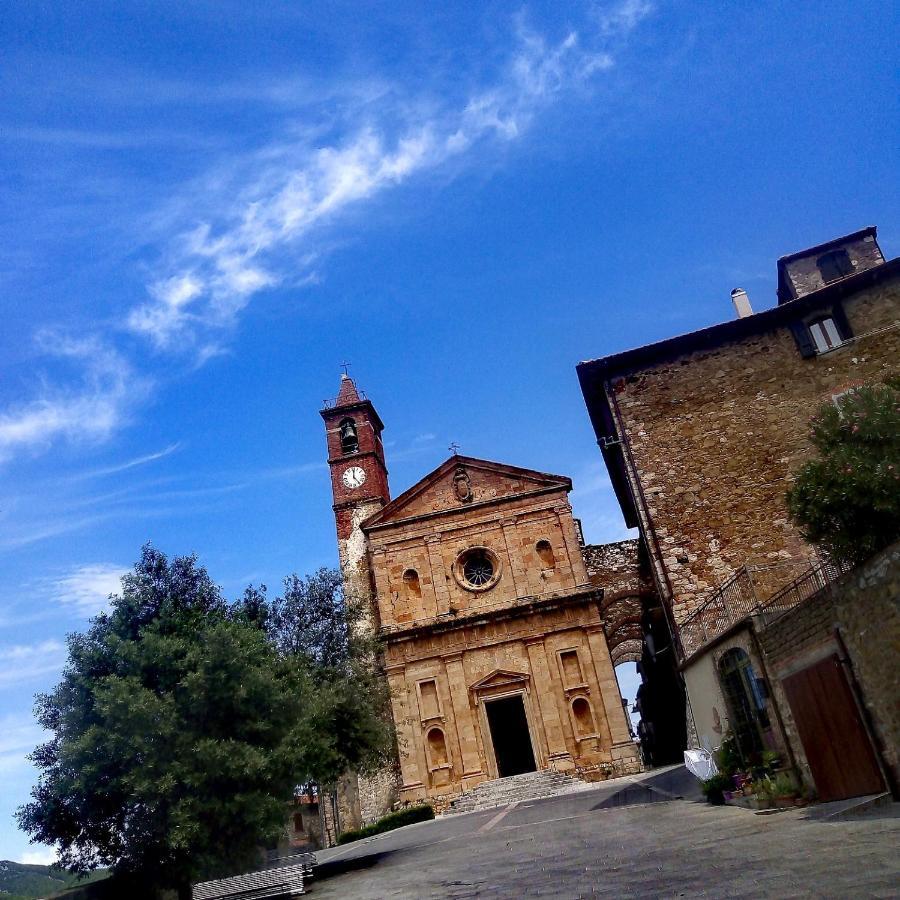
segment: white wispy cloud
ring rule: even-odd
[[[645,0],[622,0],[622,2],[599,5],[594,12],[601,29],[605,33],[627,33],[631,31],[654,11],[654,4]]]
[[[96,615],[106,609],[109,595],[119,593],[121,589],[121,578],[129,571],[128,567],[109,563],[96,563],[81,566],[52,582],[53,595],[58,602],[74,607],[78,613],[86,617]]]
[[[7,685],[34,680],[60,671],[64,662],[66,647],[61,641],[51,639],[32,644],[0,647],[0,685]]]
[[[289,255],[291,272],[296,273],[298,262],[319,259],[314,237],[349,210],[409,180],[466,155],[477,159],[476,149],[488,142],[510,143],[525,134],[538,114],[566,91],[586,84],[598,73],[614,65],[610,51],[597,46],[598,34],[586,39],[574,30],[554,44],[520,22],[517,28],[517,48],[497,83],[474,93],[453,111],[435,102],[412,104],[415,115],[387,108],[341,138],[326,146],[306,136],[298,141],[284,141],[262,148],[245,165],[244,185],[234,194],[234,185],[228,184],[228,198],[211,209],[208,217],[181,232],[148,290],[148,300],[130,311],[126,326],[150,339],[157,348],[206,352],[209,333],[230,327],[255,294],[283,282],[283,255]],[[649,4],[628,0],[606,10],[600,18],[602,36],[630,30],[649,10]]]
[[[79,481],[96,478],[101,478],[112,474],[116,474],[137,467],[151,463],[175,453],[181,446],[181,442],[176,442],[158,451],[144,455],[113,465],[84,472],[68,477],[68,481]]]
[[[77,387],[57,388],[46,386],[40,397],[0,414],[0,461],[20,449],[46,446],[61,436],[73,441],[101,441],[120,427],[127,418],[134,405],[144,397],[150,384],[147,380],[136,375],[132,367],[118,351],[96,336],[75,339],[60,333],[45,331],[38,333],[38,347],[46,356],[73,362],[81,368]]]
[[[590,26],[553,41],[529,28],[520,16],[514,29],[514,48],[498,75],[457,103],[415,94],[373,79],[370,87],[349,81],[343,94],[334,84],[326,86],[323,94],[342,101],[323,105],[308,82],[296,83],[270,97],[278,102],[300,97],[295,109],[317,110],[311,121],[285,123],[282,137],[249,154],[235,154],[198,182],[199,187],[185,188],[157,218],[157,227],[165,226],[166,235],[156,242],[159,260],[150,266],[146,299],[126,309],[116,327],[145,338],[156,351],[186,354],[196,367],[226,352],[227,335],[251,300],[263,291],[288,283],[294,288],[317,281],[316,267],[337,239],[330,232],[349,212],[408,182],[445,168],[482,165],[486,149],[518,141],[530,130],[539,114],[567,94],[587,88],[599,74],[614,66],[616,47],[653,9],[646,0],[621,0],[592,7]],[[113,328],[104,339],[57,340],[46,352],[81,362],[80,382],[66,388],[44,387],[37,398],[0,413],[0,463],[18,451],[46,447],[61,438],[72,441],[103,440],[121,427],[153,387],[113,345],[122,336]],[[244,95],[232,85],[218,99],[239,102]],[[323,108],[339,108],[332,121],[320,121]],[[257,95],[259,85],[248,87],[246,98]]]

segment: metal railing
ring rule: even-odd
[[[709,598],[683,622],[679,628],[683,655],[686,658],[723,633],[733,624],[748,615],[759,606],[750,572],[745,565],[719,587]]]
[[[846,571],[829,563],[818,561],[782,587],[772,593],[773,576],[780,565],[797,567],[798,561],[794,559],[766,566],[744,566],[713,592],[711,596],[686,619],[679,628],[683,658],[688,658],[740,621],[754,615],[760,615],[761,624],[766,625],[784,613],[818,594]]]
[[[323,409],[332,409],[337,405],[339,397],[333,397],[335,398],[330,398],[323,401]],[[368,400],[367,393],[363,390],[357,388],[357,394],[360,401],[364,401]]]
[[[787,612],[804,602],[813,598],[824,591],[848,569],[835,566],[831,563],[819,562],[767,599],[761,606],[759,612],[761,623],[767,625]]]

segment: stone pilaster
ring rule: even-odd
[[[534,694],[540,711],[547,742],[550,765],[563,770],[574,768],[574,762],[566,746],[565,737],[560,718],[556,693],[553,688],[544,640],[540,638],[525,642],[531,670],[532,682],[535,687]]]
[[[425,539],[431,575],[432,585],[434,590],[436,609],[434,614],[439,615],[449,612],[451,601],[450,595],[445,576],[445,567],[442,560],[440,551],[441,545],[441,537],[440,533],[428,535]]]
[[[414,728],[409,707],[408,686],[403,666],[388,667],[387,673],[392,710],[396,731],[403,791],[423,786],[419,776],[419,766],[417,758],[418,729]]]
[[[585,627],[601,696],[605,710],[605,717],[612,746],[623,744],[634,745],[628,727],[617,681],[601,623]]]
[[[522,555],[516,539],[517,535],[516,518],[501,519],[501,525],[507,552],[512,580],[516,597],[528,596],[531,592],[528,586],[527,574],[522,564]]]
[[[474,720],[475,714],[470,705],[461,654],[455,654],[444,658],[444,664],[448,682],[461,757],[461,775],[465,784],[465,779],[472,776],[483,777],[481,758],[479,752]]]

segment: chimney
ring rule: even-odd
[[[741,288],[736,288],[731,291],[731,297],[739,318],[744,318],[752,315],[753,311],[746,291]]]

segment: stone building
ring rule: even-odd
[[[337,399],[321,411],[326,427],[341,564],[349,589],[369,602],[371,624],[384,639],[384,660],[398,742],[399,776],[394,797],[386,778],[380,794],[359,781],[358,817],[369,821],[397,799],[402,803],[428,799],[440,805],[483,781],[548,768],[594,778],[641,767],[623,707],[605,634],[602,605],[607,581],[619,592],[629,590],[611,563],[589,576],[582,553],[582,542],[567,496],[572,486],[568,478],[456,454],[392,501],[389,494],[380,418],[346,374]]]
[[[791,713],[775,702],[772,680],[759,640],[760,610],[768,609],[765,619],[814,594],[834,577],[788,518],[784,495],[809,450],[809,421],[819,404],[897,371],[900,364],[900,260],[884,261],[874,226],[779,259],[777,306],[754,314],[744,290],[732,291],[737,319],[577,366],[585,402],[627,525],[639,527],[654,586],[662,601],[689,696],[688,720],[695,740],[715,747],[728,727],[750,748],[768,747],[789,752],[785,721]]]

